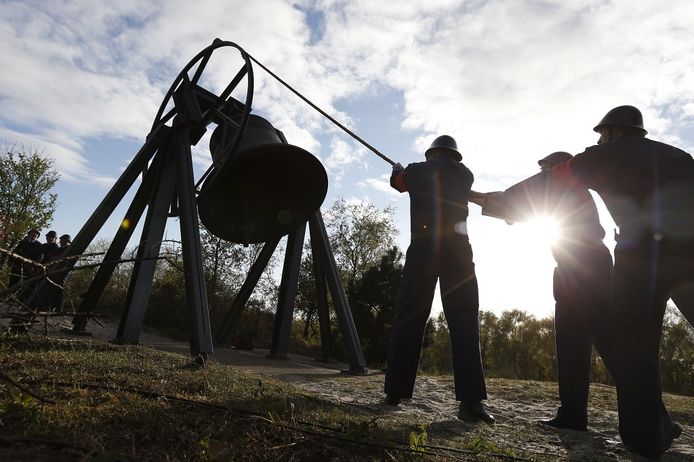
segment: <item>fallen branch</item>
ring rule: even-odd
[[[44,403],[49,404],[54,404],[54,402],[37,394],[28,388],[20,384],[11,378],[0,370],[0,379],[8,383],[17,388],[21,391]]]

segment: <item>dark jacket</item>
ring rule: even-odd
[[[461,234],[468,216],[467,201],[474,177],[471,171],[463,164],[450,157],[438,157],[422,162],[409,164],[405,169],[399,172],[394,172],[391,178],[391,186],[401,192],[408,192],[410,196],[410,212],[412,237],[441,237],[453,234]]]
[[[544,215],[551,217],[558,225],[558,240],[552,244],[552,253],[558,264],[570,263],[583,255],[595,251],[607,251],[603,241],[606,233],[600,223],[597,208],[588,190],[575,184],[561,187],[551,181],[551,172],[542,172],[512,186],[503,192],[490,195],[482,209],[482,214],[504,219],[510,222],[520,222]]]
[[[38,240],[30,241],[25,238],[16,246],[13,252],[21,256],[34,261],[40,261],[42,257],[42,253],[43,245]]]
[[[46,243],[42,244],[42,252],[43,256],[41,262],[45,264],[54,259],[59,253],[59,247],[57,243],[53,242],[54,243]]]
[[[688,153],[672,146],[640,137],[627,137],[610,142],[590,147],[570,160],[553,168],[553,177],[557,178],[564,184],[575,182],[599,193],[620,230],[620,245],[649,241],[653,239],[669,242],[694,241],[694,161]]]

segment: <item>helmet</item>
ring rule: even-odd
[[[65,235],[61,235],[59,239],[62,241],[63,240],[67,240],[65,241],[71,242],[71,236],[68,234],[63,234]]]
[[[610,110],[594,128],[594,131],[598,132],[601,127],[608,125],[623,126],[632,127],[640,129],[644,132],[644,136],[647,132],[643,125],[643,118],[641,112],[636,107],[628,105],[616,107]]]
[[[561,151],[556,151],[558,152],[554,152],[539,160],[538,161],[538,165],[542,166],[543,163],[548,163],[554,166],[564,162],[574,157],[570,153]]]
[[[57,237],[57,232],[53,230],[50,230],[46,235],[46,237],[53,237],[53,238]]]
[[[436,138],[432,143],[425,153],[425,157],[428,159],[430,155],[437,151],[446,153],[451,154],[459,163],[462,159],[462,156],[458,150],[456,142],[454,138],[448,135],[443,135]]]

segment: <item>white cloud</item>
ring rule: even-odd
[[[364,151],[360,148],[355,149],[353,144],[349,144],[341,138],[333,137],[330,144],[330,153],[325,160],[325,165],[332,171],[341,171],[345,166],[353,164],[363,158]]]
[[[4,103],[0,123],[8,128],[23,132],[44,146],[62,146],[53,153],[61,156],[60,167],[67,179],[89,181],[94,172],[84,166],[98,165],[98,158],[81,151],[84,140],[103,136],[145,139],[163,96],[182,67],[215,37],[234,40],[258,56],[270,56],[269,63],[286,63],[291,75],[300,76],[306,60],[302,56],[308,36],[301,13],[286,2],[269,0],[253,2],[208,1],[201,4],[182,1],[144,3],[135,1],[103,3],[68,1],[49,6],[41,2],[5,2],[0,23],[0,52],[6,60],[6,70],[0,76],[0,97]],[[256,99],[256,106],[289,119],[309,119],[314,126],[320,126],[320,118],[303,108],[281,111],[276,103],[278,96],[270,95]],[[310,132],[297,129],[297,125],[280,121],[282,128],[317,150],[318,144]],[[225,85],[239,68],[230,70],[221,65],[209,77],[209,82]],[[260,89],[267,85],[268,79],[256,66],[256,84]],[[67,145],[54,138],[57,132],[68,133],[73,142]],[[224,36],[232,32],[234,37]]]
[[[99,2],[86,0],[38,1],[3,1],[0,19],[0,52],[5,66],[0,76],[0,139],[39,146],[54,157],[64,180],[108,187],[116,173],[109,171],[99,149],[85,150],[99,139],[142,141],[147,134],[162,99],[183,66],[216,37],[235,42],[336,119],[396,159],[420,159],[435,136],[446,133],[455,137],[465,162],[476,176],[476,190],[501,189],[537,171],[536,159],[558,149],[576,152],[597,141],[591,129],[609,108],[628,103],[641,107],[650,136],[692,150],[694,143],[694,8],[687,0],[658,1],[460,0],[401,1],[395,4],[368,0],[206,0],[199,2],[172,0]],[[391,203],[396,194],[386,182],[390,169],[254,64],[254,112],[265,117],[293,143],[320,157],[329,172],[331,189],[346,195],[373,193],[373,199]],[[242,65],[238,54],[232,49],[216,52],[201,83],[215,92],[221,90]],[[402,97],[386,117],[390,123],[379,126],[378,118],[348,114],[350,103],[358,102],[359,110],[367,114],[383,90]],[[206,137],[191,152],[198,172],[210,164]],[[311,30],[308,21],[320,21],[320,30]],[[242,87],[234,95],[243,100]]]
[[[401,193],[397,191],[390,186],[390,175],[383,175],[377,178],[367,178],[357,183],[361,187],[367,189],[373,189],[379,193],[384,194],[391,196],[400,196]]]
[[[542,153],[560,148],[575,151],[595,142],[590,127],[612,106],[629,102],[642,107],[652,135],[692,146],[691,128],[694,99],[694,46],[689,38],[694,27],[694,8],[685,1],[671,1],[666,9],[656,1],[576,2],[475,1],[400,2],[398,7],[373,1],[299,1],[300,9],[280,0],[248,2],[208,1],[196,5],[182,0],[144,3],[133,0],[107,3],[66,1],[50,9],[42,2],[5,2],[0,23],[0,52],[5,58],[7,71],[0,75],[0,95],[4,106],[0,121],[8,129],[28,134],[44,145],[61,146],[61,170],[74,180],[92,172],[84,166],[98,165],[98,159],[80,150],[83,140],[104,135],[142,139],[147,132],[162,96],[184,64],[215,37],[235,41],[337,119],[354,129],[350,115],[336,111],[335,103],[386,84],[400,90],[404,97],[403,128],[413,132],[416,150],[426,149],[427,140],[444,132],[455,136],[468,164],[476,171],[516,172]],[[256,88],[254,106],[286,134],[290,141],[326,159],[329,169],[361,161],[342,145],[323,153],[319,134],[337,129],[255,65]],[[204,81],[220,89],[239,68],[232,60],[214,67]],[[310,34],[303,11],[317,11],[323,16],[324,32],[319,41],[309,45]],[[57,132],[68,133],[69,143],[54,138]],[[682,108],[674,114],[666,114],[670,107]]]

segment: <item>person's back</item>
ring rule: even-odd
[[[412,398],[424,333],[437,281],[440,285],[443,309],[448,323],[451,342],[456,399],[461,401],[458,418],[465,421],[494,423],[494,419],[485,409],[481,401],[487,398],[479,346],[478,291],[471,249],[466,230],[467,200],[473,180],[473,174],[461,163],[462,157],[453,138],[445,135],[436,138],[426,153],[426,162],[409,164],[404,170],[399,164],[394,165],[391,184],[397,191],[410,193],[411,241],[407,252],[397,299],[396,313],[390,338],[384,388],[387,404],[398,405],[402,399]]]
[[[600,223],[598,211],[594,201],[587,189],[576,185],[569,187],[555,187],[551,181],[551,173],[544,171],[510,187],[494,199],[487,199],[487,203],[483,209],[483,214],[501,215],[508,221],[524,222],[539,216],[550,217],[557,227],[557,240],[551,244],[552,254],[559,266],[566,267],[578,264],[581,257],[595,251],[609,252],[603,242],[606,233]],[[488,206],[491,212],[485,211]]]
[[[594,129],[600,136],[598,143],[552,170],[553,180],[560,184],[577,184],[593,189],[599,193],[621,232],[614,251],[615,261],[611,291],[611,311],[615,333],[613,354],[618,403],[620,437],[629,449],[650,458],[659,458],[681,434],[682,427],[673,422],[662,401],[659,352],[666,301],[681,284],[694,283],[694,161],[689,154],[672,146],[647,139],[641,112],[633,106],[619,106],[609,111]]]
[[[404,172],[404,177],[410,197],[411,232],[416,236],[435,236],[440,237],[455,233],[461,234],[461,228],[466,221],[468,214],[467,200],[474,178],[472,172],[463,164],[450,157],[436,157],[423,162],[410,164]]]
[[[42,244],[38,240],[24,239],[19,243],[15,249],[15,253],[25,258],[35,261],[40,261],[42,256]]]
[[[596,205],[587,189],[575,185],[556,187],[551,180],[551,169],[574,156],[564,151],[556,151],[537,161],[542,171],[502,191],[487,193],[472,192],[471,201],[482,207],[482,214],[502,219],[508,223],[523,222],[541,217],[550,218],[557,226],[557,239],[551,243],[551,250],[557,264],[553,276],[553,293],[555,300],[555,339],[560,405],[555,417],[540,422],[554,427],[585,431],[588,423],[588,402],[592,347],[593,343],[606,363],[611,360],[612,329],[608,314],[612,261],[609,251],[602,240],[606,234],[600,223]]]
[[[649,239],[657,232],[661,239],[694,240],[694,161],[688,153],[675,147],[643,137],[623,137],[618,139],[588,148],[571,162],[572,175],[588,187],[598,192],[619,228],[624,243],[628,240],[634,242]]]

